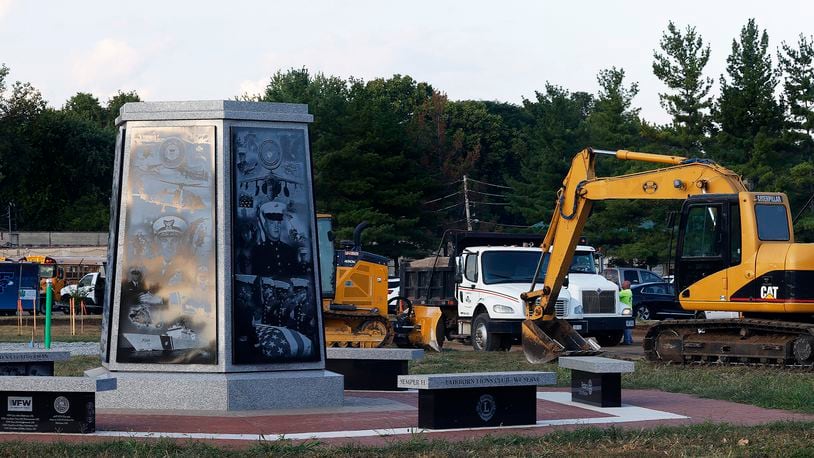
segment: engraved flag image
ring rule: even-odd
[[[295,359],[310,355],[312,351],[312,341],[301,333],[285,327],[273,326],[258,324],[255,326],[259,348],[266,357],[280,359]]]

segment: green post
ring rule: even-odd
[[[52,306],[53,296],[51,280],[48,278],[46,286],[46,299],[44,339],[44,344],[46,349],[50,349],[51,345],[51,320]]]

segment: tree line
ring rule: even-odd
[[[244,94],[238,98],[257,101],[307,103],[315,119],[310,128],[318,211],[334,214],[338,239],[349,238],[353,227],[363,219],[372,224],[363,237],[370,250],[392,257],[417,255],[435,248],[444,229],[466,228],[468,206],[470,222],[476,230],[543,232],[550,219],[556,195],[573,154],[588,146],[604,149],[629,149],[712,159],[741,174],[754,190],[787,192],[793,213],[801,215],[795,227],[798,240],[814,241],[814,213],[804,210],[814,192],[814,37],[800,35],[796,42],[770,46],[768,33],[751,18],[732,41],[723,75],[705,73],[712,51],[696,28],[669,23],[653,53],[652,72],[665,85],[659,99],[672,121],[662,126],[643,119],[636,104],[638,84],[628,80],[624,69],[612,67],[597,73],[598,92],[573,91],[551,81],[519,104],[478,100],[450,101],[441,89],[404,75],[368,80],[330,76],[303,68],[276,72],[262,94]],[[107,230],[115,135],[114,120],[122,103],[140,100],[136,92],[120,92],[103,104],[91,94],[79,92],[59,108],[50,108],[31,84],[18,82],[7,88],[8,67],[0,67],[0,206],[14,201],[15,230]],[[584,232],[591,242],[623,264],[653,265],[666,260],[670,233],[664,217],[678,203],[618,200],[597,204]],[[615,175],[653,168],[648,164],[604,159],[598,163],[599,175]]]

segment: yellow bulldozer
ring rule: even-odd
[[[687,311],[718,310],[740,312],[742,319],[668,320],[650,328],[643,343],[646,357],[653,361],[814,367],[814,261],[814,244],[795,243],[788,200],[785,194],[773,192],[749,192],[737,174],[709,160],[626,151],[603,151],[589,148],[577,154],[559,192],[551,223],[541,246],[544,251],[552,250],[541,287],[523,294],[528,318],[521,327],[524,351],[530,362],[546,362],[563,355],[595,354],[598,350],[591,342],[582,339],[565,321],[556,319],[554,305],[572,259],[575,246],[595,202],[612,199],[673,199],[682,201],[675,255],[676,300]],[[595,164],[599,155],[610,155],[622,160],[633,160],[667,165],[652,170],[614,177],[596,177]]]
[[[361,241],[362,232],[368,225],[365,221],[356,226],[352,242],[342,242],[338,251],[334,248],[333,224],[332,217],[326,214],[317,214],[317,223],[319,242],[319,258],[322,292],[323,319],[327,346],[342,347],[372,348],[383,347],[395,342],[398,346],[431,349],[440,352],[440,346],[435,335],[438,321],[442,316],[437,308],[412,306],[404,299],[398,297],[388,302],[388,258],[362,250]]]

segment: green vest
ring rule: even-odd
[[[626,305],[632,307],[632,303],[633,299],[632,291],[629,289],[623,289],[625,290],[620,290],[619,295],[619,300]]]

